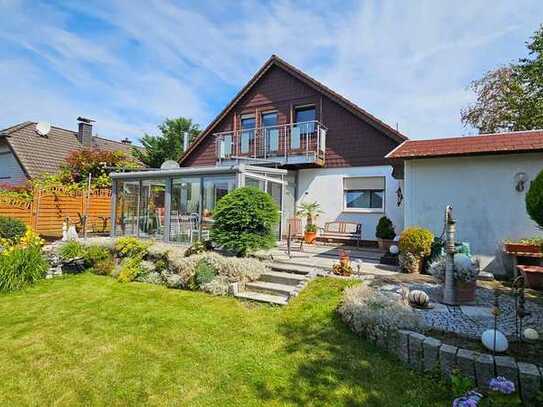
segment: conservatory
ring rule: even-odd
[[[229,166],[175,168],[116,173],[112,173],[111,236],[131,236],[183,243],[190,243],[196,240],[206,240],[209,236],[213,222],[213,214],[217,201],[235,188],[243,186],[253,186],[270,194],[282,211],[286,183],[285,178],[287,170],[239,164]],[[281,237],[281,221],[276,234]]]

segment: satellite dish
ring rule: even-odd
[[[35,129],[38,134],[42,136],[47,136],[51,129],[51,125],[47,122],[46,122],[41,121],[37,123]]]
[[[173,169],[177,169],[180,168],[179,163],[173,160],[168,160],[164,162],[163,162],[160,168],[161,169],[169,170]]]

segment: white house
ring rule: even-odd
[[[525,195],[531,181],[543,168],[543,131],[526,131],[442,139],[407,141],[388,154],[387,158],[404,163],[404,220],[405,226],[419,225],[431,229],[435,235],[440,236],[443,230],[444,210],[447,205],[452,205],[457,224],[457,235],[460,240],[469,242],[473,254],[479,256],[485,269],[496,274],[503,274],[510,270],[502,255],[502,240],[523,238],[543,234],[525,212]]]

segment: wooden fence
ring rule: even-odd
[[[110,222],[111,194],[110,190],[94,190],[89,193],[85,192],[72,192],[60,189],[34,190],[32,202],[0,196],[0,215],[16,218],[21,220],[42,236],[55,237],[62,237],[62,227],[65,220],[82,230],[84,215],[87,214],[87,227],[89,233],[107,233],[110,229]]]

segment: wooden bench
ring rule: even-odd
[[[321,238],[328,240],[335,239],[346,240],[344,239],[352,240],[356,240],[358,248],[360,245],[360,241],[362,237],[362,228],[361,224],[353,222],[336,221],[332,222],[326,222],[323,229],[322,228]]]

